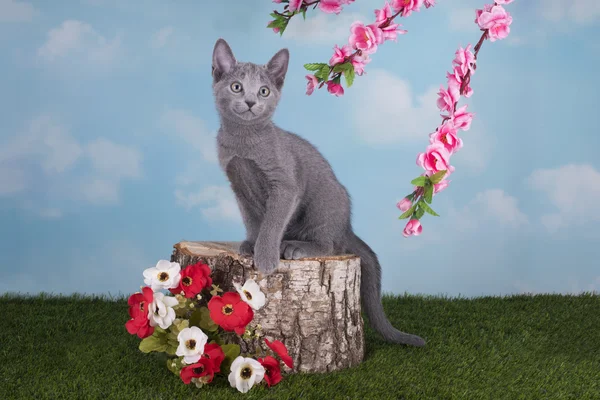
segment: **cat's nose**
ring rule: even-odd
[[[245,100],[245,102],[249,108],[252,108],[256,103],[255,101],[249,100]]]

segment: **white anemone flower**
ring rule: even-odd
[[[242,287],[238,283],[234,283],[234,285],[241,297],[248,305],[255,310],[259,310],[261,308],[265,305],[265,294],[261,291],[259,285],[252,279],[248,279]]]
[[[172,307],[179,304],[178,300],[174,297],[170,296],[166,296],[161,292],[155,292],[154,295],[153,301],[149,308],[149,312],[148,316],[150,321],[150,325],[154,326],[158,325],[161,329],[166,329],[170,327],[176,317],[174,309]]]
[[[207,335],[199,328],[195,326],[182,329],[178,335],[179,346],[176,351],[176,356],[184,356],[183,361],[187,364],[192,364],[198,361],[204,352],[204,349],[208,339]]]
[[[179,263],[175,262],[170,262],[166,260],[160,260],[156,265],[143,271],[144,281],[145,284],[150,286],[153,291],[175,288],[179,285],[181,279],[180,274],[181,267]]]
[[[231,366],[231,371],[228,377],[229,382],[231,386],[237,388],[240,392],[245,393],[251,389],[253,385],[261,382],[264,378],[265,370],[263,366],[255,359],[238,356],[233,362]]]

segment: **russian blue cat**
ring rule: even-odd
[[[337,179],[330,165],[315,147],[306,140],[275,125],[271,120],[279,101],[289,62],[288,49],[279,50],[266,65],[237,61],[225,40],[219,39],[215,44],[212,62],[213,90],[221,125],[217,137],[218,155],[220,163],[228,178],[238,203],[246,230],[246,239],[240,247],[240,254],[253,255],[256,268],[263,274],[270,274],[279,264],[280,257],[286,260],[342,254],[357,254],[361,260],[361,295],[363,307],[372,327],[390,342],[420,346],[426,344],[422,338],[396,330],[386,318],[381,302],[381,269],[376,255],[368,245],[354,234],[351,224],[351,201],[346,189]]]

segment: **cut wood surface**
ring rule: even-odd
[[[281,260],[276,270],[270,276],[262,276],[254,267],[252,257],[241,256],[238,252],[240,242],[199,242],[183,241],[175,245],[171,261],[179,262],[182,268],[202,260],[210,266],[214,283],[225,291],[235,291],[234,282],[242,284],[248,279],[254,279],[266,296],[266,305],[255,313],[251,326],[262,325],[262,338],[239,341],[243,352],[255,354],[258,345],[265,351],[264,338],[283,341],[293,359],[295,372],[325,372],[338,370],[358,365],[364,358],[364,337],[360,301],[360,259],[354,255],[345,255],[294,260]]]

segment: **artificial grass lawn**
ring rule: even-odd
[[[384,343],[370,329],[366,330],[366,359],[360,366],[340,372],[324,374],[299,374],[288,376],[278,385],[270,389],[255,387],[245,396],[230,387],[226,379],[219,376],[210,386],[199,389],[192,385],[187,386],[166,368],[165,361],[157,354],[143,354],[137,349],[140,339],[127,333],[123,325],[128,318],[126,301],[76,296],[68,297],[41,296],[29,297],[10,295],[0,296],[2,323],[0,330],[0,399],[204,399],[294,399],[298,398],[315,399],[600,399],[600,296],[588,294],[577,296],[543,295],[464,299],[414,296],[384,297],[384,307],[392,323],[403,330],[423,336],[428,342],[426,348],[413,348]]]

